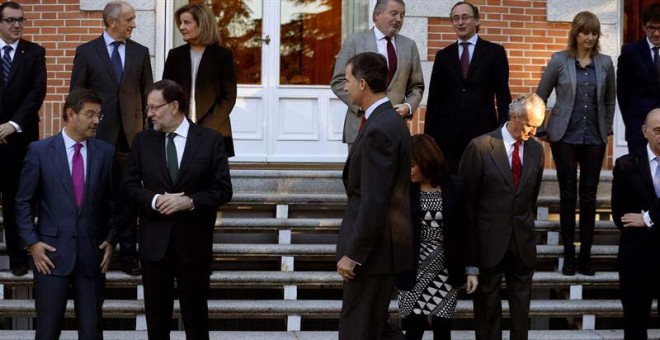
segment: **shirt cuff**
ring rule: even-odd
[[[12,121],[8,121],[8,123],[12,125],[16,130],[17,133],[19,133],[23,132],[20,126],[16,123]]]
[[[411,105],[408,103],[403,103],[408,106],[409,112],[404,118],[411,119],[412,119],[413,115],[413,113]]]
[[[648,211],[643,213],[643,219],[647,227],[649,228],[653,227],[654,223],[651,219]]]
[[[157,198],[161,195],[159,194],[155,194],[153,198],[151,204],[151,208],[154,210],[159,210],[156,207]]]
[[[468,275],[479,275],[479,268],[477,267],[473,267],[469,266],[465,268],[465,274]]]

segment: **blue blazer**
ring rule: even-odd
[[[577,84],[576,59],[568,55],[567,51],[560,51],[553,54],[547,66],[536,91],[538,95],[546,101],[554,89],[556,93],[556,102],[551,111],[551,115],[546,117],[544,126],[551,142],[556,142],[562,139],[569,125],[573,110]],[[603,143],[607,144],[609,132],[612,128],[616,98],[614,69],[611,57],[603,54],[599,54],[593,57],[593,61],[596,73],[597,89],[597,114],[599,133]]]
[[[635,42],[623,46],[618,60],[617,71],[617,95],[622,117],[626,127],[626,141],[630,144],[642,146],[647,143],[640,130],[647,114],[654,108],[660,108],[660,83],[654,67],[649,46],[646,37]]]
[[[76,267],[89,277],[100,272],[100,265],[104,251],[98,248],[102,241],[115,242],[117,216],[115,206],[115,192],[112,179],[114,156],[114,147],[107,143],[94,138],[87,139],[86,176],[82,204],[79,209],[76,204],[69,166],[62,133],[30,144],[20,178],[18,192],[16,196],[16,212],[20,238],[25,247],[40,241],[53,246],[57,251],[47,254],[55,267],[50,275],[61,276],[69,275]]]

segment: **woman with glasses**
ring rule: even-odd
[[[186,44],[170,50],[165,64],[162,78],[173,80],[180,84],[190,99],[190,107],[187,114],[189,119],[194,123],[217,130],[222,133],[228,157],[234,156],[234,149],[229,116],[235,104],[237,91],[236,84],[236,77],[232,51],[220,46],[220,35],[215,16],[208,7],[202,4],[186,4],[178,9],[175,13],[175,20]]]
[[[455,310],[459,292],[464,286],[468,294],[474,292],[477,286],[476,243],[468,242],[464,220],[465,214],[461,192],[461,184],[458,177],[450,175],[447,163],[440,149],[429,135],[416,135],[412,137],[411,194],[411,201],[414,223],[416,256],[418,260],[416,270],[401,278],[397,286],[401,289],[399,297],[399,309],[406,325],[406,339],[421,339],[428,323],[428,318],[431,318],[434,340],[450,339],[451,323]],[[466,266],[472,275],[466,275]]]
[[[585,11],[579,13],[574,17],[568,37],[568,46],[566,50],[554,53],[546,68],[537,90],[537,94],[546,101],[554,89],[556,96],[556,101],[550,115],[546,116],[545,137],[549,140],[556,168],[560,189],[560,216],[561,232],[564,249],[564,264],[562,269],[563,275],[575,275],[576,271],[585,275],[595,275],[591,263],[591,249],[594,231],[597,189],[601,168],[612,127],[616,98],[614,68],[610,56],[599,53],[601,30],[599,20],[593,13]],[[580,251],[576,261],[574,238],[576,223],[576,202],[579,195],[579,207]],[[578,166],[580,170],[579,188],[577,172]]]

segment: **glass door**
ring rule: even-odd
[[[369,0],[205,0],[200,2],[208,5],[217,16],[222,38],[222,45],[233,51],[238,83],[238,99],[230,117],[236,153],[232,161],[249,162],[344,162],[346,155],[346,145],[341,142],[346,106],[336,98],[329,87],[336,57],[344,37],[354,31],[369,28]],[[183,43],[177,27],[173,27],[173,47]],[[186,0],[176,0],[172,13]]]

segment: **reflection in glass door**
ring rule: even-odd
[[[344,104],[336,98],[329,88],[336,57],[344,37],[356,30],[368,28],[368,0],[206,0],[201,2],[207,4],[217,16],[223,45],[233,51],[239,85],[237,102],[231,116],[236,155],[231,161],[308,162],[344,162],[347,148],[341,141],[345,108]],[[181,36],[175,27],[173,47],[182,44]],[[181,6],[185,0],[176,0],[175,5]]]

